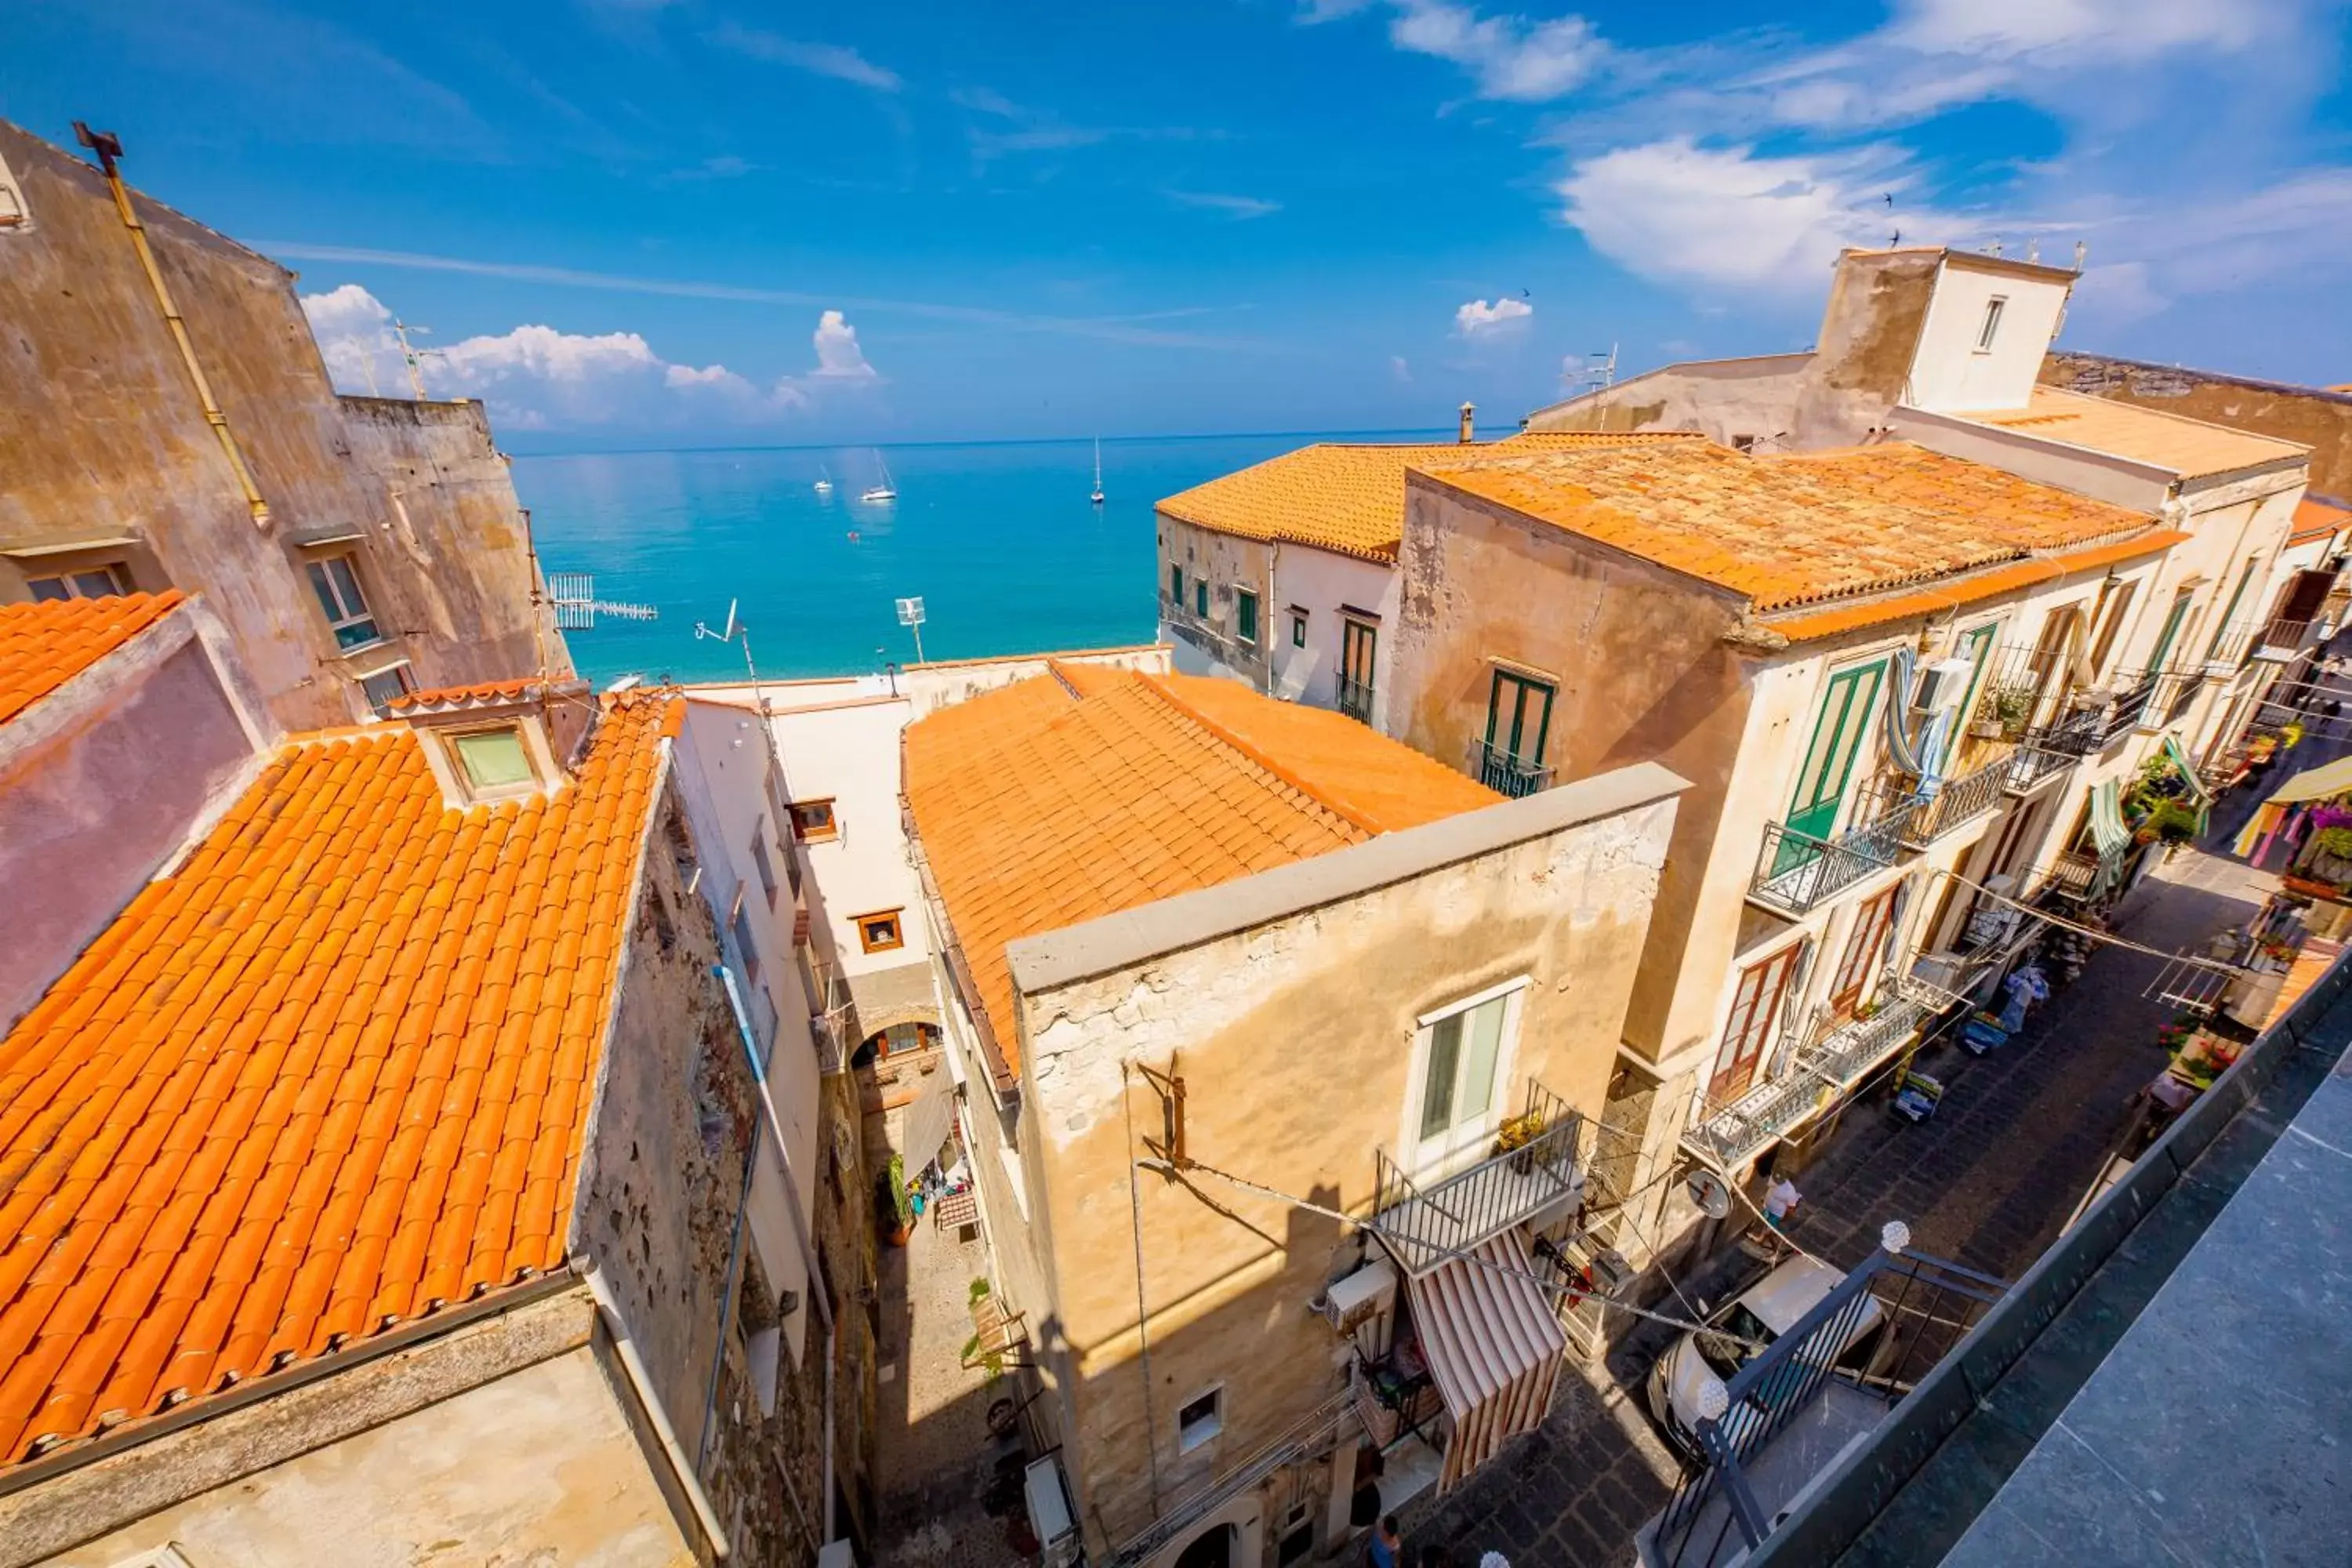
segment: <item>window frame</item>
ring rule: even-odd
[[[835,841],[840,836],[840,826],[835,803],[836,797],[810,797],[791,802],[788,807],[795,843],[806,844]],[[825,826],[821,829],[810,829],[803,826],[803,812],[821,807],[825,815]]]
[[[1296,648],[1305,648],[1307,645],[1307,632],[1308,617],[1307,612],[1294,609],[1290,612],[1291,625],[1291,646]]]
[[[1973,353],[1986,354],[1991,353],[2005,316],[2005,310],[2009,297],[2005,295],[1995,295],[1988,297]]]
[[[1204,622],[1208,619],[1210,613],[1210,585],[1206,578],[1196,578],[1194,582],[1194,613],[1197,618]]]
[[[1178,1405],[1175,1412],[1177,1447],[1179,1454],[1189,1454],[1214,1441],[1222,1435],[1225,1384],[1220,1381]],[[1206,1401],[1209,1407],[1205,1415],[1188,1423],[1187,1413]]]
[[[898,951],[906,946],[905,906],[900,906],[851,916],[853,927],[856,931],[862,952],[867,953]],[[887,942],[877,942],[872,939],[868,925],[886,921],[891,923],[892,939]]]
[[[756,984],[761,971],[761,959],[755,934],[748,918],[748,888],[739,886],[729,914],[729,929],[736,941],[747,986]]]
[[[136,590],[131,587],[127,561],[110,559],[89,565],[48,573],[37,576],[26,575],[26,591],[34,602],[59,602],[126,596]],[[79,578],[103,574],[109,584],[105,592],[88,593]],[[44,584],[58,584],[61,592],[46,595],[39,590]]]
[[[1903,883],[1899,879],[1858,906],[1837,965],[1831,977],[1828,998],[1832,1013],[1842,1019],[1853,1016],[1864,1003],[1876,967],[1873,961],[1886,948],[1893,934],[1895,905]]]
[[[1255,646],[1259,640],[1259,597],[1254,590],[1236,587],[1234,591],[1234,616],[1235,635],[1239,640]]]
[[[345,657],[381,646],[389,641],[363,581],[356,550],[320,553],[304,561],[305,573],[340,656]],[[359,606],[355,614],[342,600],[342,593],[331,567],[340,563]],[[365,626],[368,634],[362,640],[344,641],[346,629]]]
[[[1181,563],[1171,563],[1170,566],[1170,600],[1180,612],[1184,606],[1184,568]]]
[[[1704,1093],[1708,1106],[1720,1107],[1735,1101],[1755,1085],[1809,942],[1801,937],[1740,968]],[[1742,1018],[1742,997],[1750,995],[1748,983],[1754,977],[1758,984]],[[1737,1084],[1727,1092],[1722,1086],[1737,1074]],[[1770,998],[1767,1005],[1757,1007],[1769,986]],[[1753,1049],[1742,1049],[1736,1042],[1752,1041]]]
[[[379,718],[388,717],[392,701],[401,697],[412,694],[418,689],[408,661],[402,659],[374,671],[354,676],[361,688],[362,700],[368,702],[372,711]],[[372,683],[383,680],[387,677],[394,678],[401,689],[392,697],[379,702],[368,689]]]
[[[781,884],[774,868],[767,846],[767,822],[763,816],[756,824],[751,845],[755,873],[761,885],[768,906],[772,910],[776,907]]]
[[[1827,673],[1815,710],[1815,722],[1799,756],[1799,770],[1784,822],[1790,831],[1824,843],[1833,837],[1887,682],[1889,660],[1883,654],[1842,666]],[[1839,688],[1845,688],[1844,700],[1839,701]]]
[[[1485,743],[1490,754],[1505,756],[1527,768],[1542,768],[1549,738],[1549,728],[1558,691],[1558,685],[1525,671],[1497,663],[1491,666],[1489,701]],[[1515,700],[1510,743],[1507,748],[1497,746],[1500,689],[1507,680],[1520,689]],[[1542,706],[1534,747],[1526,752],[1519,750],[1529,696],[1539,691],[1542,695]]]
[[[440,734],[456,781],[471,803],[491,803],[539,793],[544,786],[539,763],[524,724],[515,718],[504,721],[448,729]],[[461,742],[484,736],[504,736],[511,739],[523,758],[526,772],[522,779],[488,784],[477,780]]]
[[[1482,1156],[1508,1109],[1506,1089],[1513,1077],[1527,995],[1532,988],[1532,976],[1521,975],[1449,1002],[1416,1017],[1399,1143],[1415,1180],[1443,1175]],[[1429,1110],[1429,1085],[1437,1026],[1450,1019],[1465,1019],[1478,1009],[1497,1001],[1503,1004],[1486,1105],[1467,1118],[1457,1113],[1435,1134],[1424,1134]],[[1457,1047],[1450,1099],[1459,1100],[1470,1055]]]

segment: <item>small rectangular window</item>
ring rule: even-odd
[[[455,735],[450,742],[473,792],[495,791],[530,783],[535,775],[519,729],[509,727]]]
[[[793,803],[790,809],[795,839],[804,843],[828,841],[838,837],[838,829],[832,798]]]
[[[1742,452],[1751,452],[1756,443],[1757,437],[1751,434],[1736,434],[1731,437],[1730,444],[1735,450]]]
[[[746,900],[738,893],[730,917],[730,930],[735,941],[747,984],[757,980],[761,966],[753,931],[749,921]]]
[[[335,556],[308,563],[309,575],[339,647],[347,651],[378,643],[383,639],[362,593],[350,556]]]
[[[1205,580],[1196,582],[1194,590],[1195,601],[1195,613],[1198,617],[1204,619],[1209,616],[1209,585]]]
[[[362,679],[362,692],[373,711],[380,717],[386,715],[393,701],[415,689],[415,684],[404,664],[396,666]]]
[[[105,563],[70,573],[30,579],[27,586],[35,602],[124,595],[129,592],[127,573],[117,563]]]
[[[902,910],[894,909],[854,917],[863,951],[869,953],[896,950],[904,947]]]
[[[1291,642],[1293,647],[1302,648],[1307,646],[1307,617],[1303,614],[1294,613],[1291,618]]]
[[[1207,1392],[1181,1406],[1178,1415],[1180,1452],[1188,1452],[1215,1438],[1222,1430],[1222,1386]]]
[[[1247,590],[1236,590],[1235,600],[1237,634],[1241,640],[1254,644],[1258,640],[1258,598],[1255,593]]]
[[[2005,297],[1994,297],[1988,301],[1976,346],[1978,352],[1988,352],[1993,344],[2001,321],[2005,306]]]
[[[773,909],[777,900],[778,884],[767,847],[765,826],[763,821],[755,830],[751,842],[751,850],[757,874],[770,908]]]
[[[1170,602],[1181,610],[1183,603],[1183,571],[1181,565],[1170,566]]]

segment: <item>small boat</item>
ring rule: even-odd
[[[1105,502],[1105,494],[1102,482],[1099,437],[1095,438],[1095,476],[1091,500],[1092,504],[1098,506]]]
[[[822,495],[830,494],[835,487],[828,471],[821,465],[820,477],[815,480],[813,488],[815,493]]]
[[[877,451],[877,461],[881,470],[881,481],[861,491],[860,500],[865,502],[878,503],[896,500],[898,494],[886,462]]]

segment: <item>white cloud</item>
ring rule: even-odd
[[[1538,103],[1559,98],[1591,77],[1608,51],[1589,23],[1578,16],[1539,21],[1515,15],[1480,16],[1474,6],[1444,0],[1390,0],[1389,39],[1397,48],[1444,59],[1464,68],[1475,81],[1478,97]],[[1365,8],[1370,0],[1307,0],[1297,18],[1303,26],[1328,22]]]
[[[1836,154],[1761,157],[1747,147],[1706,149],[1683,137],[1610,152],[1580,161],[1556,187],[1567,202],[1563,216],[1595,249],[1633,272],[1708,284],[1817,290],[1824,287],[1827,267],[1843,247],[1884,245],[1892,236],[1884,196],[1906,184],[1901,153],[1879,147]],[[1935,242],[1953,236],[1922,232],[1906,237]],[[1935,227],[1935,220],[1913,214],[1909,222]]]
[[[1161,193],[1170,200],[1182,205],[1223,213],[1237,221],[1269,216],[1282,210],[1279,202],[1242,195],[1168,189]]]
[[[710,35],[711,41],[736,53],[883,92],[896,93],[904,84],[898,73],[869,61],[854,49],[839,46],[800,41],[729,23],[723,24]]]
[[[1410,384],[1413,380],[1408,362],[1405,357],[1399,355],[1391,355],[1389,362],[1391,379],[1400,384]]]
[[[2261,5],[2252,0],[1906,0],[1884,33],[1887,40],[1927,53],[1974,55],[1995,58],[2143,58],[2189,47],[2233,50],[2248,45],[2261,32]]]
[[[543,324],[527,324],[500,334],[481,334],[424,353],[419,366],[430,395],[480,398],[502,426],[535,429],[602,426],[656,426],[695,419],[749,426],[772,422],[810,407],[821,393],[879,384],[842,311],[825,310],[813,334],[816,363],[809,373],[761,384],[721,363],[695,366],[664,360],[638,332],[569,333]],[[325,293],[303,297],[303,304],[335,385],[343,392],[410,396],[411,385],[388,309],[361,285],[346,284]]]
[[[1523,329],[1534,312],[1533,306],[1521,300],[1500,298],[1490,303],[1483,299],[1472,300],[1460,306],[1455,313],[1456,331],[1461,336],[1471,339],[1496,337]]]

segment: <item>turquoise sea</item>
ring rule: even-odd
[[[575,666],[598,684],[629,671],[685,680],[740,678],[742,650],[695,636],[697,622],[722,628],[732,599],[762,676],[779,678],[861,672],[916,658],[913,637],[895,618],[897,597],[923,598],[922,652],[932,660],[1150,641],[1156,628],[1154,501],[1207,479],[1325,437],[1297,434],[1104,441],[1105,505],[1090,504],[1093,451],[1090,441],[927,445],[876,448],[754,448],[516,458],[512,472],[547,573],[592,572],[598,598],[651,604],[661,613],[653,623],[600,616],[593,629],[567,634]],[[886,461],[900,496],[894,503],[865,504],[857,494],[878,478]],[[1425,432],[1355,433],[1336,439],[1431,439]],[[835,481],[829,496],[812,488],[824,472]]]

